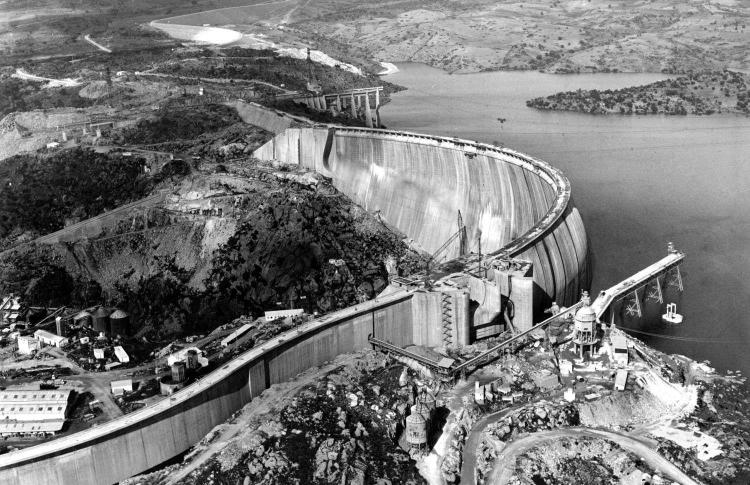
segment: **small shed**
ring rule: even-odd
[[[620,391],[624,391],[626,387],[628,375],[628,370],[618,370],[615,377],[614,389]]]
[[[111,390],[113,395],[118,396],[122,395],[125,392],[133,392],[133,383],[132,379],[126,379],[124,380],[111,381],[110,386],[111,384]]]

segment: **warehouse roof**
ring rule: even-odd
[[[0,422],[0,434],[19,433],[57,432],[61,430],[64,424],[64,420],[25,421],[24,421],[4,420]]]

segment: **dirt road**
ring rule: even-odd
[[[603,438],[616,443],[624,449],[638,456],[660,473],[684,485],[700,485],[647,445],[632,437],[619,433],[586,428],[567,428],[534,433],[511,442],[499,455],[495,461],[495,466],[486,482],[495,485],[501,485],[507,483],[515,471],[516,458],[524,452],[546,441],[573,436]]]

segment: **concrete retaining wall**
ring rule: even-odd
[[[270,386],[290,379],[302,372],[331,360],[338,355],[368,348],[368,335],[384,338],[401,347],[413,344],[412,311],[412,292],[402,291],[334,313],[280,336],[242,355],[195,383],[154,405],[96,427],[36,446],[0,456],[0,483],[5,485],[50,484],[111,484],[152,468],[186,451],[215,426],[225,421],[235,412]]]

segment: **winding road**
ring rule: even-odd
[[[495,465],[486,482],[495,485],[501,485],[507,483],[514,473],[516,461],[519,455],[534,447],[549,440],[563,437],[582,436],[607,439],[617,444],[624,449],[638,456],[656,470],[683,485],[701,485],[682,472],[679,468],[656,452],[651,446],[635,437],[621,433],[589,428],[573,427],[532,433],[509,443],[495,459]],[[460,484],[473,485],[477,483],[475,471],[477,463],[477,453],[485,428],[491,424],[503,419],[509,414],[528,404],[524,403],[486,416],[479,420],[468,435],[464,450]]]
[[[517,457],[531,448],[547,441],[565,437],[580,437],[603,438],[615,443],[624,449],[638,456],[656,470],[669,478],[678,482],[682,485],[700,485],[674,465],[644,443],[632,437],[619,433],[587,428],[566,428],[547,431],[537,432],[511,442],[498,456],[495,461],[496,463],[487,481],[494,485],[505,484],[513,476]]]

